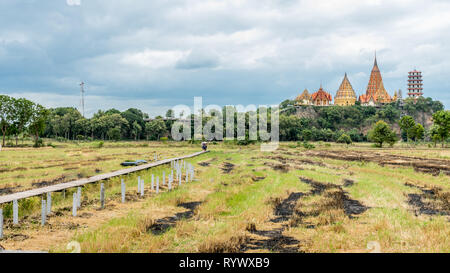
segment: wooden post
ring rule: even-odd
[[[162,185],[165,185],[165,181],[166,179],[165,175],[165,171],[163,171],[162,180]]]
[[[178,176],[179,185],[180,187],[182,182],[181,179],[181,172]]]
[[[104,183],[101,183],[100,196],[101,209],[104,209],[105,205],[105,190]]]
[[[46,221],[46,217],[47,209],[46,202],[43,197],[42,199],[41,214],[41,226],[45,226]]]
[[[123,179],[121,179],[121,193],[122,203],[125,203],[126,191],[126,186]]]
[[[186,168],[185,173],[185,180],[187,184],[189,182],[188,171]]]
[[[66,199],[66,189],[64,189],[63,192],[63,199]]]
[[[145,197],[144,196],[145,183],[143,179],[141,182],[141,197]]]
[[[19,224],[18,209],[19,209],[18,206],[18,202],[19,201],[15,200],[13,202],[13,223],[14,225],[18,225]]]
[[[78,204],[77,202],[77,207],[80,208],[81,206],[81,196],[82,192],[81,187],[78,187],[77,190],[77,200]]]
[[[77,201],[78,197],[77,193],[73,193],[73,204],[72,213],[73,217],[76,217],[77,215],[78,199]]]
[[[172,185],[171,177],[169,176],[168,186],[168,190],[171,191]]]
[[[0,209],[0,239],[3,239],[3,211],[4,210]]]
[[[159,177],[157,177],[156,180],[156,194],[159,194]]]
[[[47,205],[46,210],[47,208],[47,215],[51,214],[52,206],[52,197],[51,192],[48,192],[47,195]]]

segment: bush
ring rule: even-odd
[[[338,138],[337,143],[344,143],[348,145],[352,143],[352,139],[346,134],[343,134]]]
[[[94,147],[97,148],[102,148],[104,146],[104,142],[102,141],[99,142],[94,144]]]
[[[47,144],[48,147],[56,148],[56,145],[52,144],[52,142],[50,142],[48,143]]]
[[[35,142],[33,147],[38,148],[43,146],[43,140],[40,138],[38,138]]]
[[[168,137],[162,137],[161,136],[160,141],[164,142],[164,143],[168,141]]]
[[[76,139],[77,137],[77,140],[83,140],[86,138],[82,135],[77,135]]]
[[[246,140],[239,140],[237,141],[237,145],[244,146],[248,146],[246,145],[252,144],[255,142],[250,140],[244,139]]]
[[[305,149],[315,149],[315,146],[312,144],[305,142],[303,142],[302,145]]]

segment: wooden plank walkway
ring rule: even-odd
[[[0,204],[11,202],[15,200],[18,200],[40,195],[45,194],[49,192],[55,192],[70,188],[77,187],[87,184],[92,183],[135,172],[166,164],[170,163],[171,161],[185,159],[195,157],[208,152],[209,151],[202,151],[196,153],[171,159],[167,159],[147,164],[125,169],[120,170],[109,173],[99,175],[91,177],[73,181],[40,188],[30,190],[11,194],[10,195],[0,196]]]

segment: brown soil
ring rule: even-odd
[[[434,159],[415,157],[402,156],[398,155],[384,154],[375,152],[371,153],[366,153],[354,151],[347,151],[344,153],[341,151],[311,151],[306,155],[340,160],[353,161],[359,161],[374,162],[379,164],[382,166],[387,165],[413,167],[418,172],[429,173],[435,175],[439,175],[441,172],[447,175],[450,175],[450,160]]]
[[[271,223],[281,224],[281,226],[270,230],[258,230],[254,224],[248,225],[246,230],[250,232],[253,236],[249,237],[246,244],[242,245],[241,252],[260,250],[267,250],[279,253],[296,253],[300,252],[299,246],[300,242],[292,237],[283,235],[283,232],[288,225],[286,224],[290,219],[297,201],[305,194],[301,193],[291,193],[286,199],[282,200],[279,198],[272,198],[267,202],[274,206],[274,212],[275,218],[270,219]]]
[[[228,174],[234,169],[235,165],[231,163],[227,162],[224,162],[221,169],[222,169],[222,171],[226,174]]]
[[[348,193],[343,190],[341,186],[336,185],[332,184],[327,184],[315,181],[305,178],[300,178],[301,181],[308,184],[314,188],[310,192],[311,195],[324,194],[326,190],[334,189],[334,191],[327,192],[325,196],[332,200],[326,204],[325,204],[324,208],[330,207],[331,208],[343,209],[345,213],[349,218],[353,218],[357,215],[364,213],[368,208],[358,201],[351,199],[348,195]]]
[[[42,187],[49,186],[60,183],[65,182],[66,178],[63,174],[62,176],[61,176],[50,181],[45,181],[33,182],[32,185],[34,187]]]
[[[344,187],[350,187],[354,185],[355,183],[353,180],[349,179],[344,179]]]
[[[265,179],[267,177],[263,177],[253,176],[252,179],[254,182],[257,182]]]
[[[407,194],[407,203],[412,207],[415,214],[417,216],[421,214],[428,215],[443,215],[450,216],[450,192],[443,192],[442,189],[436,187],[432,189],[416,185],[409,183],[405,183],[406,186],[418,189],[423,193],[418,194],[414,193]]]
[[[14,193],[17,189],[21,188],[21,186],[14,186],[12,187],[8,187],[0,188],[0,195],[5,195]]]
[[[147,232],[151,232],[155,235],[159,235],[163,234],[169,230],[170,228],[175,226],[178,221],[185,219],[189,219],[193,217],[195,213],[196,208],[203,203],[201,202],[191,202],[187,203],[183,203],[178,205],[178,207],[182,207],[186,209],[187,209],[187,211],[179,213],[177,213],[173,216],[162,218],[157,220],[152,224],[148,228]]]

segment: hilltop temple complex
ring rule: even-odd
[[[366,90],[366,92],[358,97],[350,82],[346,72],[334,99],[334,105],[345,106],[354,105],[358,100],[362,106],[378,106],[404,99],[403,98],[400,90],[395,92],[393,97],[391,97],[385,88],[379,67],[378,66],[376,55],[375,57],[374,63]],[[332,105],[332,96],[321,87],[317,92],[310,94],[306,88],[300,95],[295,98],[295,106],[305,105],[326,106]],[[415,71],[409,72],[408,83],[409,96],[416,98],[423,95],[422,78],[421,72],[414,70]]]

